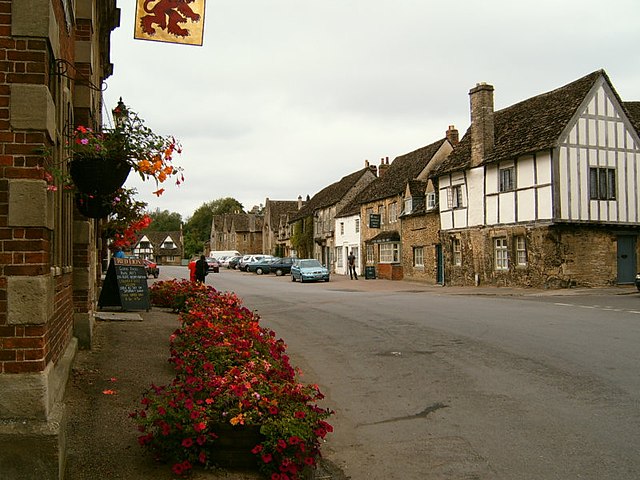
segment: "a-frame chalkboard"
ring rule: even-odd
[[[112,258],[107,271],[100,295],[98,304],[99,308],[107,306],[120,306],[124,311],[135,310],[150,310],[150,303],[146,269],[142,259],[132,258]]]

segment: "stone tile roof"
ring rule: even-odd
[[[357,200],[360,204],[372,202],[381,199],[403,194],[405,190],[407,182],[416,178],[427,165],[446,140],[447,139],[441,139],[429,145],[395,158],[381,176],[376,179],[358,195]]]
[[[632,102],[623,102],[623,105],[627,111],[629,116],[630,120],[640,136],[640,101],[634,101]]]
[[[280,220],[282,216],[289,213],[293,213],[298,211],[298,200],[268,200],[269,223],[273,228],[277,228]]]
[[[371,171],[368,166],[357,171],[345,176],[340,180],[324,188],[317,193],[296,213],[291,216],[289,221],[294,222],[311,215],[316,211],[330,206],[335,204],[342,200],[349,190],[354,187],[361,177]]]
[[[142,238],[146,236],[148,238],[155,255],[174,255],[178,252],[182,252],[181,233],[178,229],[178,231],[145,231],[139,234],[136,243],[136,247]],[[170,249],[159,248],[167,237],[171,237],[176,248]]]
[[[603,70],[598,70],[564,86],[554,90],[531,98],[494,112],[495,140],[493,152],[484,159],[483,164],[514,158],[524,154],[554,147],[562,133],[581,105],[586,96],[599,78],[603,77],[617,97],[617,95],[607,75]],[[449,156],[433,171],[431,175],[440,175],[451,171],[469,168],[471,160],[471,136],[469,128],[460,142]]]

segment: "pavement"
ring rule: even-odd
[[[67,460],[65,480],[93,480],[98,478],[136,480],[169,480],[175,478],[168,465],[155,462],[149,453],[138,445],[135,425],[128,414],[139,407],[143,392],[153,383],[160,385],[169,383],[173,377],[173,370],[167,361],[169,356],[168,341],[170,335],[178,326],[177,315],[168,310],[155,307],[147,312],[120,312],[116,311],[98,312],[91,350],[80,350],[76,357],[65,399],[69,418],[66,428],[67,446]],[[557,290],[547,290],[481,286],[477,287],[445,287],[416,282],[361,278],[357,281],[341,275],[333,275],[330,283],[322,284],[325,289],[358,292],[426,292],[451,295],[536,296],[599,295],[625,295],[638,293],[634,286],[614,286],[606,288],[576,288]],[[250,480],[264,478],[254,471],[195,470],[191,480],[210,480],[217,479]],[[314,480],[341,480],[345,478],[341,471],[328,461],[324,461],[314,475]]]

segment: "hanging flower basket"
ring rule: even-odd
[[[89,218],[93,218],[97,219],[106,218],[113,210],[113,195],[93,195],[81,193],[75,193],[75,202],[77,207],[81,214]]]
[[[70,174],[78,191],[96,196],[112,194],[124,184],[131,170],[131,165],[125,159],[108,157],[96,155],[93,156],[81,155],[76,154],[70,164]]]

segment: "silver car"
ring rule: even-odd
[[[302,283],[308,281],[318,281],[322,280],[327,282],[330,281],[330,275],[328,269],[321,264],[317,259],[301,259],[296,261],[291,267],[291,278],[293,282],[299,279]]]

